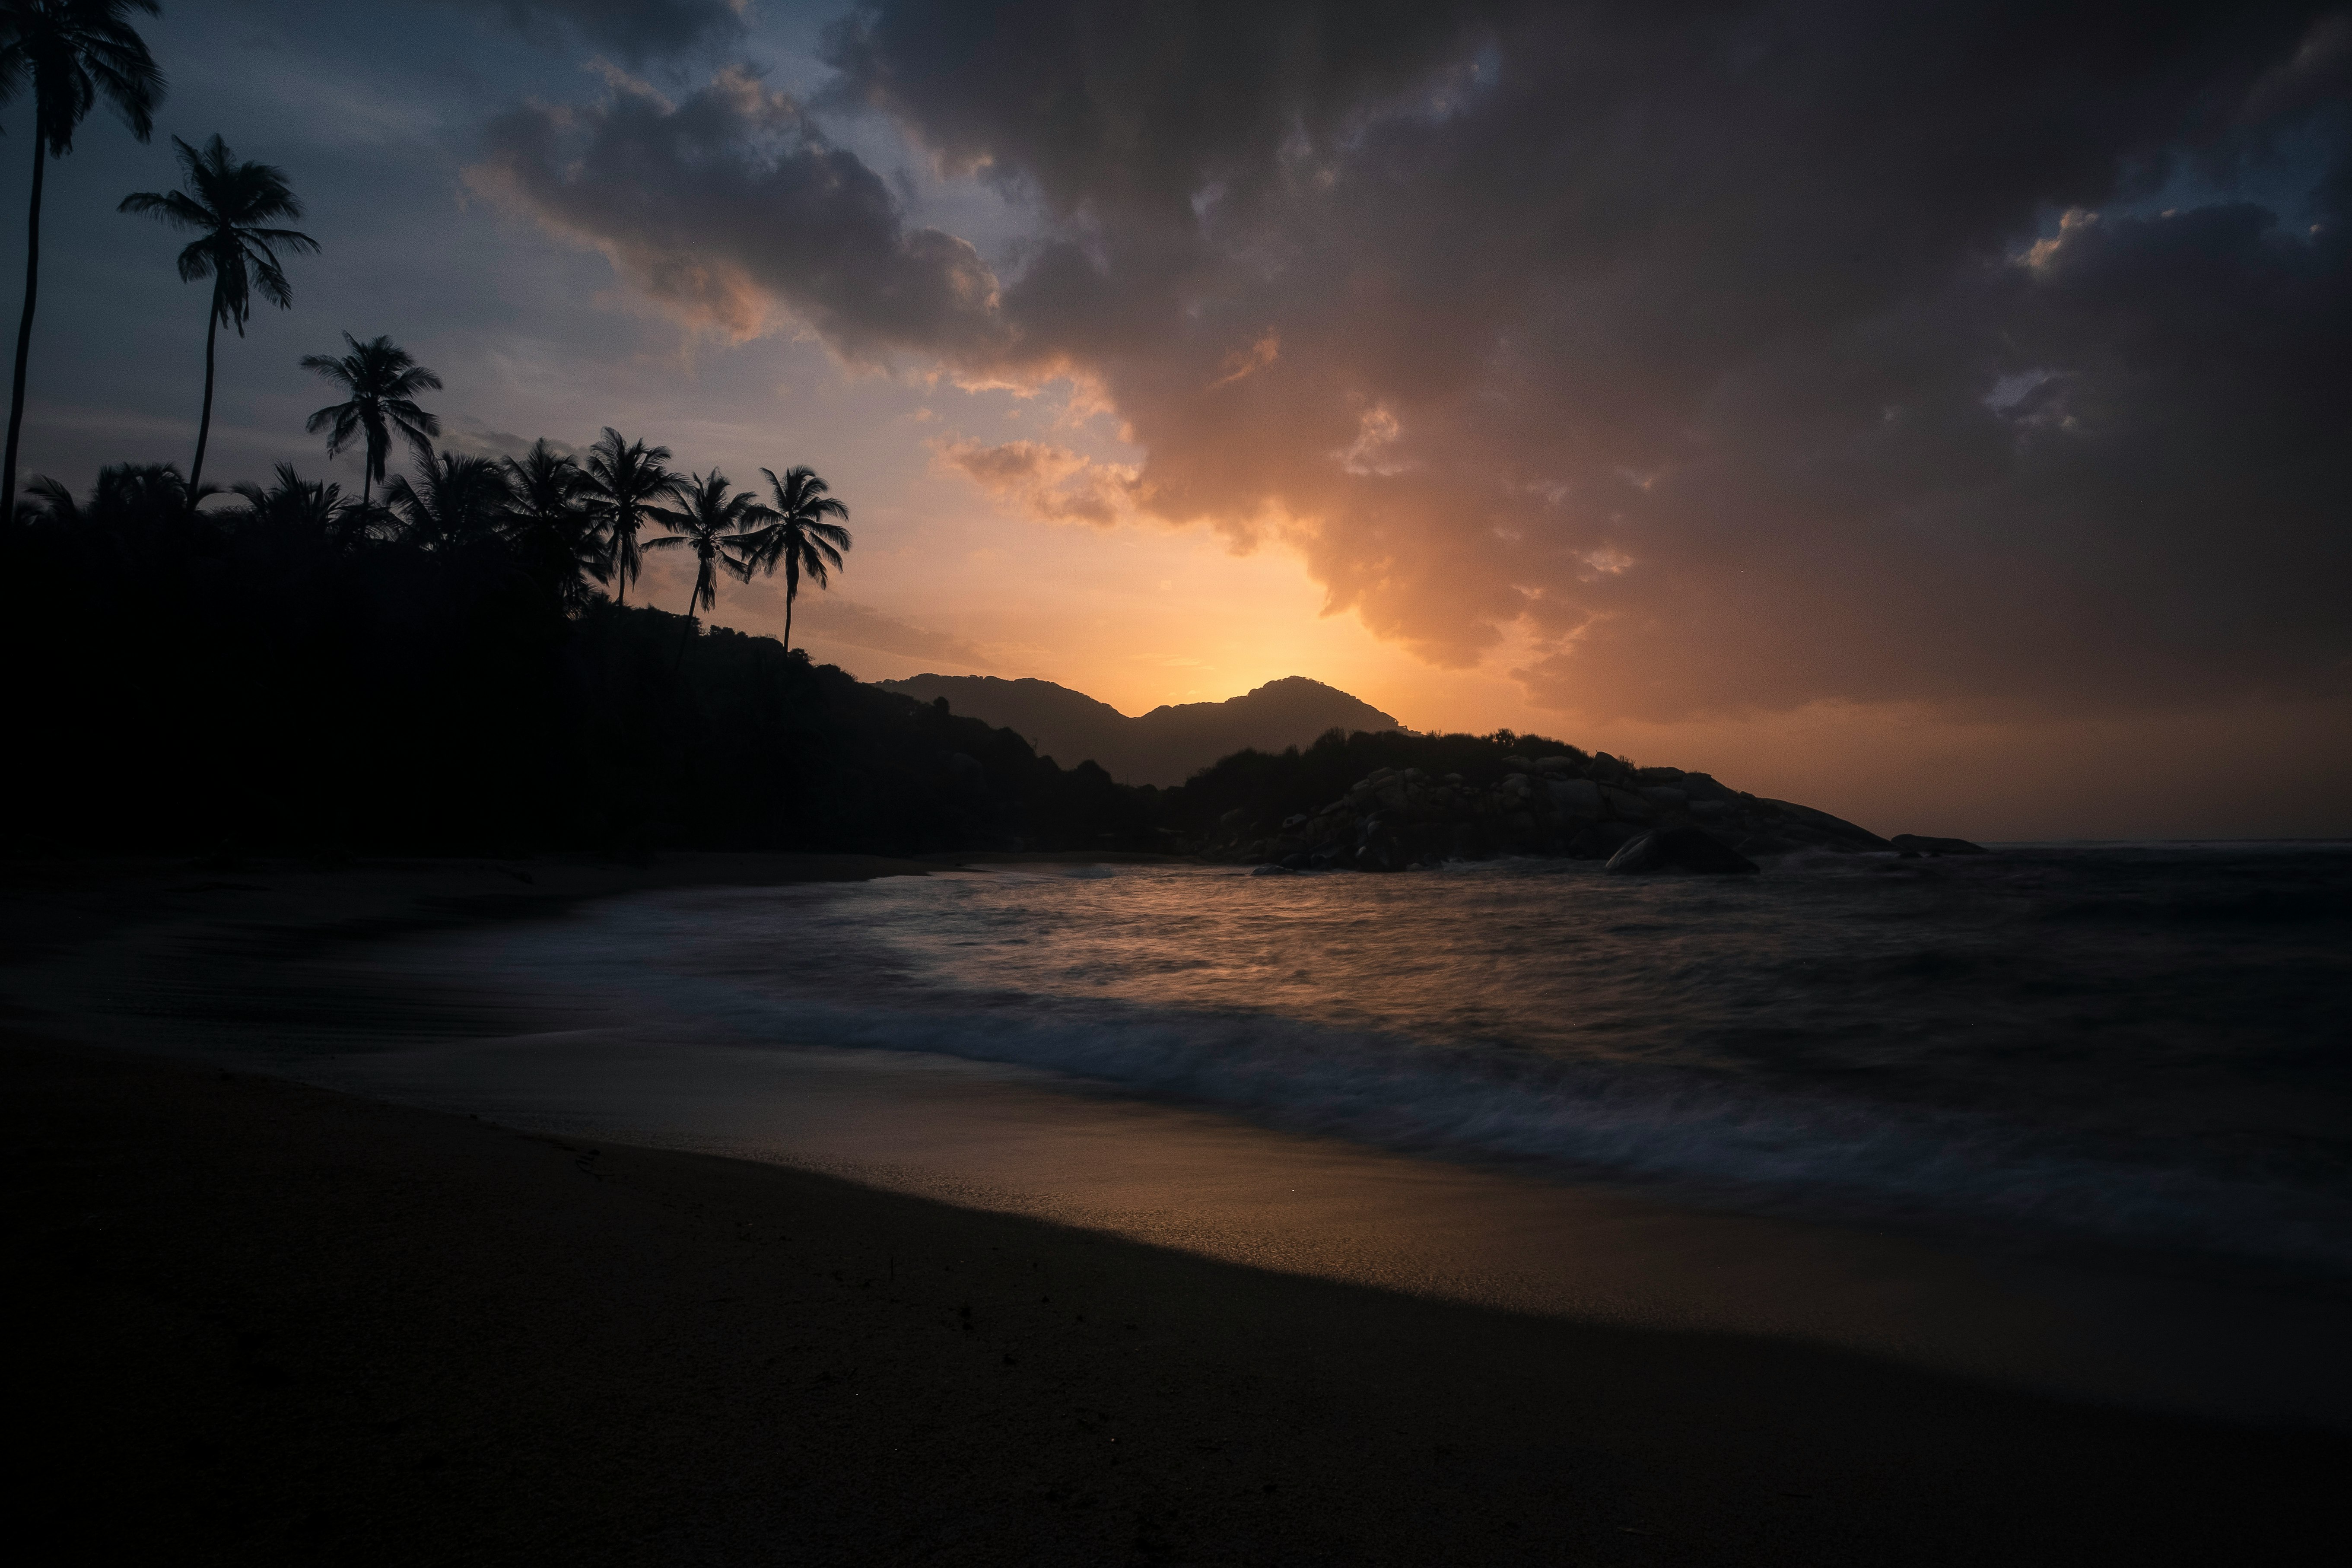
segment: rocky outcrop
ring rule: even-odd
[[[1982,847],[1964,839],[1902,834],[1895,836],[1890,842],[1894,847],[1906,856],[1983,855],[1989,852]]]
[[[1455,773],[1435,777],[1416,768],[1381,768],[1359,780],[1336,800],[1276,822],[1255,822],[1244,810],[1229,811],[1204,837],[1181,847],[1211,858],[1275,864],[1295,870],[1327,868],[1399,871],[1454,858],[1482,858],[1502,854],[1556,855],[1610,861],[1612,869],[1755,870],[1754,858],[1811,848],[1853,852],[1887,850],[1890,842],[1830,813],[1731,790],[1708,775],[1668,768],[1630,769],[1614,757],[1504,757],[1500,776],[1478,783]],[[1628,858],[1625,852],[1646,837],[1649,846]]]
[[[1700,827],[1685,826],[1650,830],[1628,841],[1610,858],[1603,869],[1612,874],[1643,874],[1676,870],[1707,873],[1757,873],[1760,868]]]

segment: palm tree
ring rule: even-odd
[[[343,496],[339,484],[329,481],[303,481],[291,463],[279,462],[274,469],[276,484],[267,489],[252,481],[240,482],[231,489],[247,503],[246,516],[256,522],[289,531],[320,536],[340,542],[349,514],[366,503],[355,504]]]
[[[441,433],[436,416],[416,406],[412,395],[420,391],[442,389],[442,381],[384,335],[362,343],[347,331],[342,334],[351,353],[341,357],[316,354],[304,357],[299,363],[351,394],[347,401],[317,410],[306,422],[306,433],[328,429],[327,453],[331,459],[361,435],[364,439],[362,505],[370,501],[373,482],[383,479],[393,431],[405,437],[421,457],[430,458],[433,439]]]
[[[394,476],[387,488],[387,505],[404,521],[411,538],[426,548],[443,548],[493,535],[503,522],[513,498],[506,471],[491,458],[444,452],[435,458],[420,459],[415,484],[405,476]]]
[[[0,474],[0,522],[13,517],[30,342],[37,303],[40,224],[46,162],[69,154],[75,132],[100,95],[110,100],[142,143],[152,135],[153,110],[165,94],[164,78],[124,14],[131,11],[156,14],[156,0],[0,0],[0,103],[12,100],[29,79],[35,100],[35,128],[23,310],[15,352],[11,407]]]
[[[824,519],[849,517],[846,505],[828,493],[828,484],[806,466],[794,466],[780,478],[773,470],[762,469],[772,487],[774,507],[766,509],[772,521],[754,533],[740,536],[734,546],[739,558],[734,569],[747,580],[755,569],[772,574],[780,563],[785,570],[787,603],[783,646],[789,653],[793,610],[803,570],[821,588],[828,585],[828,569],[843,569],[842,552],[853,546],[849,530]]]
[[[231,323],[242,338],[255,289],[281,310],[290,308],[290,291],[273,246],[316,253],[320,243],[297,230],[261,226],[272,219],[299,217],[303,210],[282,169],[253,162],[237,163],[218,133],[200,152],[175,136],[172,139],[186,179],[182,191],[134,193],[122,199],[118,211],[151,215],[168,224],[200,234],[178,254],[177,268],[184,282],[211,278],[214,283],[206,335],[205,392],[190,484],[200,484],[213,403],[217,326]]]
[[[588,582],[604,582],[607,569],[602,527],[590,503],[591,480],[573,456],[558,452],[541,438],[521,459],[509,458],[503,464],[513,497],[505,520],[506,536],[538,575],[553,586],[566,610],[582,609],[589,599]]]
[[[606,538],[608,579],[616,581],[616,601],[625,603],[626,586],[639,576],[642,563],[636,535],[656,501],[679,498],[681,479],[665,467],[673,455],[667,447],[625,443],[616,430],[608,426],[592,446],[585,468]]]
[[[772,515],[750,490],[730,494],[730,480],[715,469],[706,475],[696,475],[682,489],[683,509],[652,508],[649,513],[671,531],[671,536],[646,542],[646,550],[692,546],[698,558],[698,574],[688,607],[684,638],[679,647],[679,661],[693,635],[695,611],[715,609],[716,574],[721,564],[748,578],[748,569],[723,555],[724,547]]]
[[[34,499],[26,511],[60,524],[76,527],[121,527],[128,523],[182,519],[198,500],[219,491],[215,486],[193,492],[173,464],[110,464],[100,470],[87,502],[77,502],[66,484],[44,475],[35,475],[25,489]]]

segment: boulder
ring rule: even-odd
[[[1591,819],[1601,816],[1603,810],[1601,788],[1590,781],[1581,779],[1554,779],[1548,782],[1547,791],[1554,807],[1565,815]]]
[[[1895,848],[1907,853],[1929,856],[1965,855],[1978,855],[1989,853],[1983,847],[1964,839],[1899,834],[1889,841]]]
[[[1640,795],[1628,790],[1606,784],[1597,785],[1601,799],[1613,816],[1622,820],[1647,823],[1654,817],[1654,811],[1652,804]]]
[[[1570,840],[1565,851],[1570,858],[1587,860],[1605,860],[1614,854],[1627,840],[1636,836],[1636,830],[1622,823],[1601,822],[1583,828]]]
[[[1756,873],[1758,866],[1698,827],[1681,826],[1653,830],[1629,840],[1607,861],[1606,871],[1620,874],[1643,874],[1671,870],[1684,870],[1705,873]]]
[[[1646,799],[1662,806],[1679,806],[1685,803],[1687,796],[1682,789],[1669,785],[1650,785],[1642,787],[1639,793]]]
[[[1779,819],[1773,824],[1774,831],[1787,837],[1804,838],[1833,847],[1851,849],[1884,849],[1890,847],[1887,841],[1864,828],[1825,812],[1784,801],[1760,797],[1756,804]]]
[[[1806,847],[1799,843],[1767,832],[1748,833],[1739,838],[1732,845],[1739,853],[1750,857],[1786,854]]]
[[[1269,862],[1256,866],[1250,874],[1254,876],[1269,876],[1295,874],[1289,867],[1277,863]]]

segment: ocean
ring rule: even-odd
[[[478,966],[637,1020],[640,1031],[739,1053],[912,1054],[1024,1069],[1024,1083],[1202,1110],[1243,1123],[1545,1179],[1613,1186],[1703,1208],[1941,1231],[2032,1246],[2092,1243],[2335,1281],[2352,1268],[2352,846],[2013,845],[1984,857],[1792,856],[1754,878],[1609,877],[1589,863],[1502,859],[1402,875],[1251,875],[1229,868],[1126,865],[1014,868],[843,885],[689,891],[606,901],[562,921],[498,931]]]

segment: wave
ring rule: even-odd
[[[1015,993],[928,998],[926,1006],[780,997],[740,987],[725,1005],[700,981],[695,1008],[707,1017],[717,1004],[741,1039],[767,1045],[929,1053],[1043,1069],[1137,1092],[1206,1104],[1285,1129],[1335,1135],[1411,1152],[1531,1162],[1559,1172],[1666,1183],[1737,1206],[1951,1218],[2090,1234],[2131,1244],[2181,1247],[2336,1273],[2352,1270],[2352,1203],[2284,1181],[2116,1157],[2060,1132],[1966,1111],[1869,1104],[1678,1068],[1551,1058],[1340,1029],[1279,1016],[1065,1004]]]

